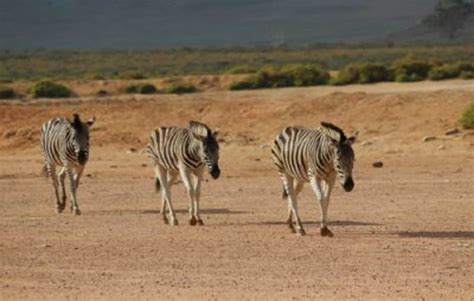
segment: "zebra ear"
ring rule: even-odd
[[[94,117],[90,119],[86,122],[89,127],[90,127],[94,124],[96,117],[95,119],[95,115]]]
[[[211,133],[209,129],[205,124],[195,121],[190,121],[189,126],[191,130],[193,133],[203,137],[206,137]]]
[[[353,135],[346,139],[346,143],[348,143],[350,145],[354,144],[356,142],[358,135],[358,131],[356,131]]]

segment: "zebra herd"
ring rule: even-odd
[[[302,127],[287,127],[277,136],[271,149],[271,155],[283,184],[283,198],[288,204],[288,215],[287,224],[292,231],[301,235],[305,235],[297,207],[297,195],[308,181],[320,204],[321,214],[320,235],[332,237],[333,233],[327,228],[327,216],[329,201],[334,184],[338,180],[345,191],[350,192],[354,186],[352,175],[354,156],[352,145],[356,141],[357,134],[348,138],[340,128],[330,123],[322,122],[318,129],[310,129]],[[161,191],[162,203],[160,212],[166,224],[177,225],[178,223],[171,201],[170,189],[179,174],[186,188],[189,201],[189,225],[204,225],[199,213],[200,192],[202,176],[206,168],[213,179],[219,178],[219,145],[217,139],[218,132],[212,130],[205,124],[192,120],[187,128],[169,127],[162,127],[153,131],[150,136],[146,152],[151,160],[155,175],[155,186],[157,191]],[[43,124],[41,132],[41,148],[44,159],[44,174],[51,176],[56,199],[56,209],[59,214],[65,209],[66,201],[65,177],[68,176],[71,199],[71,210],[76,216],[81,213],[76,197],[76,193],[82,173],[89,156],[89,128],[94,124],[95,118],[82,122],[78,114],[74,114],[72,119],[60,117],[51,119]],[[61,196],[58,190],[61,184]]]

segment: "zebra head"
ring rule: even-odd
[[[89,152],[89,129],[93,124],[96,118],[94,117],[86,122],[85,123],[80,120],[79,114],[73,114],[73,119],[69,121],[73,130],[72,133],[72,141],[75,153],[77,157],[78,161],[81,165],[85,164],[88,158]]]
[[[195,138],[199,141],[201,158],[205,163],[211,176],[216,179],[220,176],[220,170],[218,165],[219,155],[219,146],[217,140],[218,131],[212,132],[205,124],[191,120],[190,124],[190,128],[194,138]]]
[[[354,182],[352,177],[353,163],[355,159],[354,152],[351,145],[356,141],[357,136],[357,132],[352,136],[348,138],[340,128],[330,123],[322,122],[322,129],[329,141],[331,146],[334,150],[334,160],[333,162],[335,171],[340,182],[345,191],[350,192],[354,187]]]

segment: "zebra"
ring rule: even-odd
[[[71,206],[71,210],[76,216],[81,214],[76,197],[76,193],[82,173],[89,156],[89,129],[95,121],[95,117],[85,122],[81,121],[79,114],[75,113],[72,120],[61,117],[51,119],[42,125],[41,134],[41,149],[44,159],[43,174],[46,176],[51,176],[56,199],[56,210],[58,214],[64,210],[66,203],[65,177],[68,176],[70,184],[70,190],[72,201]],[[61,200],[58,189],[59,183],[61,184],[62,192]],[[61,167],[60,171],[56,174],[56,166]]]
[[[148,157],[151,159],[155,175],[155,187],[157,192],[161,191],[162,202],[161,213],[165,224],[178,225],[171,201],[170,188],[175,182],[179,173],[186,188],[189,201],[189,224],[193,226],[196,225],[204,225],[199,213],[199,207],[201,183],[202,176],[206,166],[211,176],[215,179],[219,178],[220,170],[218,165],[219,155],[219,145],[217,141],[218,131],[212,132],[207,125],[196,121],[190,121],[188,128],[168,127],[161,127],[153,131],[150,136],[147,148]],[[169,211],[169,221],[166,215],[166,206]]]
[[[297,208],[297,197],[305,182],[309,182],[312,189],[320,203],[321,215],[321,221],[320,232],[321,236],[333,237],[333,233],[327,228],[327,215],[330,196],[337,178],[346,192],[350,192],[354,187],[354,182],[352,177],[353,163],[355,158],[352,146],[357,137],[357,132],[352,136],[348,138],[341,129],[331,123],[321,122],[321,127],[316,129],[310,129],[302,127],[286,127],[276,138],[271,150],[273,161],[280,175],[283,185],[283,200],[287,199],[288,205],[288,218],[286,222],[291,230],[296,233],[302,235],[306,234],[301,223]]]

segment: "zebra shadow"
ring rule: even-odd
[[[122,210],[97,210],[91,211],[86,214],[91,215],[138,215],[157,214],[155,215],[161,214],[160,210],[153,209],[149,210],[138,210],[124,209]],[[226,208],[211,208],[209,209],[201,209],[200,212],[202,214],[243,214],[249,213],[246,211],[230,210]],[[175,214],[181,214],[188,213],[188,209],[175,209]]]
[[[446,239],[474,239],[474,231],[403,231],[399,232],[394,233],[403,238],[423,238]]]
[[[370,222],[356,221],[345,220],[343,221],[329,221],[327,224],[330,226],[379,226],[382,224]],[[287,225],[286,221],[265,221],[263,222],[258,222],[250,223],[248,224],[261,225]],[[303,224],[307,224],[311,225],[315,224],[320,225],[320,221],[302,221]]]

